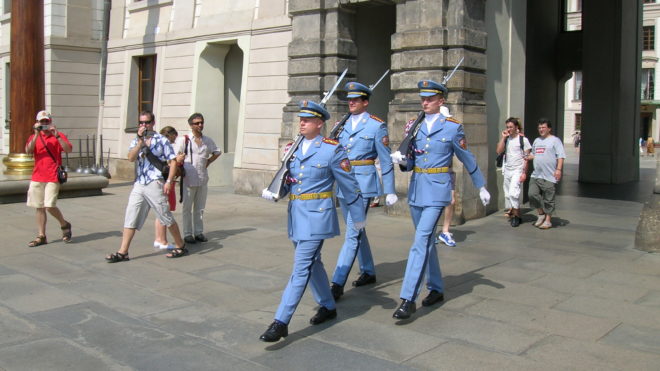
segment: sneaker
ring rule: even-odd
[[[456,242],[454,241],[453,236],[452,234],[448,232],[449,233],[442,233],[438,234],[438,241],[442,242],[446,245],[451,247],[455,247],[456,246]]]
[[[533,222],[533,226],[538,227],[540,227],[543,223],[545,219],[545,214],[540,214],[539,216],[538,214],[537,220],[534,224]]]
[[[159,242],[155,241],[154,242],[154,247],[155,249],[164,250],[172,250],[176,247],[172,244],[160,244]]]

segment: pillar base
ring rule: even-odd
[[[27,154],[21,153],[10,153],[8,156],[4,157],[3,162],[6,167],[4,174],[7,175],[31,175],[34,167],[34,161],[33,156]]]

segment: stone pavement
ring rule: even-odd
[[[531,213],[519,228],[510,228],[500,212],[453,229],[459,247],[438,249],[447,289],[444,305],[419,309],[411,320],[397,323],[391,316],[399,302],[398,295],[413,230],[409,217],[388,217],[381,208],[371,210],[368,229],[377,265],[377,285],[348,289],[338,305],[338,319],[316,327],[308,323],[316,308],[308,289],[290,325],[290,337],[272,345],[257,340],[271,321],[292,266],[292,247],[286,236],[286,204],[232,194],[228,189],[212,188],[205,220],[210,242],[190,246],[191,256],[170,260],[151,248],[153,238],[152,217],[133,242],[129,262],[106,264],[104,256],[118,248],[129,185],[115,183],[101,196],[61,200],[59,205],[73,225],[74,243],[58,242],[59,227],[49,219],[49,244],[35,249],[25,246],[35,235],[34,212],[21,204],[0,205],[4,241],[0,253],[0,370],[257,370],[261,369],[292,370],[506,369],[511,370],[659,370],[660,360],[660,256],[632,249],[642,202],[624,194],[611,199],[579,195],[568,183],[558,198],[557,228],[545,231],[531,227]],[[332,273],[342,238],[328,239],[322,251],[327,270]]]

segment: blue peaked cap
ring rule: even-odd
[[[330,115],[326,109],[321,105],[313,101],[308,100],[304,100],[299,103],[300,111],[298,115],[300,117],[315,117],[320,118],[324,121],[329,119]]]
[[[432,96],[437,94],[441,94],[444,96],[446,96],[448,92],[446,86],[431,80],[422,80],[418,82],[418,87],[420,90],[419,96],[426,97]]]
[[[345,84],[344,90],[348,93],[346,98],[358,98],[360,97],[368,99],[372,93],[371,89],[365,85],[357,82],[349,82]]]

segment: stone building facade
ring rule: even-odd
[[[98,113],[100,45],[103,14],[102,10],[103,0],[44,0],[45,97],[46,107],[52,112],[56,125],[73,139],[93,135],[97,132]],[[0,67],[0,116],[4,120],[0,134],[0,153],[9,154],[9,126],[10,114],[9,109],[10,59],[10,42],[11,0],[2,0],[0,4]]]
[[[476,156],[494,199],[498,199],[499,176],[491,164],[499,134],[507,117],[514,116],[531,123],[543,115],[557,123],[557,134],[563,136],[564,80],[570,71],[583,70],[586,83],[582,107],[586,121],[597,122],[583,143],[580,166],[580,181],[618,183],[637,179],[632,135],[612,135],[630,122],[639,124],[639,105],[625,98],[639,87],[639,72],[633,67],[642,57],[633,41],[640,25],[641,0],[626,6],[615,0],[583,0],[582,24],[588,25],[583,32],[565,33],[561,26],[568,12],[566,0],[531,2],[520,0],[240,0],[112,0],[104,104],[99,104],[99,70],[103,0],[46,0],[46,101],[59,126],[74,138],[89,134],[102,134],[111,157],[110,170],[114,176],[133,179],[133,167],[126,159],[128,143],[134,137],[138,112],[148,108],[156,113],[157,129],[170,124],[186,135],[188,115],[200,111],[206,116],[206,134],[214,138],[224,154],[210,169],[211,184],[231,186],[238,193],[257,194],[268,184],[279,163],[281,146],[295,136],[297,102],[303,99],[319,100],[346,67],[348,79],[371,84],[387,69],[392,70],[371,98],[370,111],[388,121],[393,149],[400,143],[403,125],[420,110],[416,81],[427,78],[439,81],[464,57],[464,61],[449,83],[448,108],[464,125],[470,148]],[[457,219],[480,217],[497,208],[497,202],[484,209],[463,168],[456,162],[458,200]],[[7,71],[9,14],[0,17],[0,69]],[[339,93],[327,103],[334,122],[346,112],[345,94]],[[6,116],[6,72],[0,74],[0,112]],[[397,171],[397,193],[405,197],[409,175]],[[405,200],[389,210],[394,213],[407,211]],[[607,114],[599,108],[606,103],[617,115]],[[611,95],[608,81],[617,81],[619,85]],[[603,59],[603,55],[619,55],[619,60]],[[7,153],[5,128],[2,152]]]

